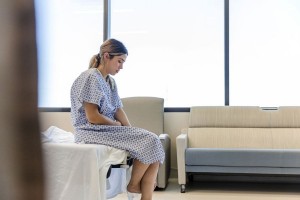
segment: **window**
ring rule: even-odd
[[[70,1],[64,0],[35,0],[36,13],[37,33],[38,61],[39,72],[38,89],[39,98],[38,107],[70,107],[70,89],[73,82],[78,75],[84,70],[88,68],[89,61],[92,56],[99,52],[99,48],[103,40],[103,0],[74,0]]]
[[[188,107],[194,105],[224,105],[224,0],[188,0],[184,1],[180,0],[169,1],[165,0],[111,0],[111,7],[112,11],[111,18],[111,37],[121,40],[128,47],[129,55],[122,71],[114,77],[118,84],[119,93],[121,97],[134,96],[156,96],[165,98],[165,107]]]
[[[298,69],[300,65],[300,1],[296,0],[230,0],[230,92],[230,105],[237,105],[274,106],[295,105],[299,105],[300,99],[299,87],[300,83]]]
[[[162,0],[111,0],[111,37],[121,40],[128,47],[129,55],[122,71],[115,76],[121,97],[136,96],[155,96],[165,98],[165,107],[188,107],[196,105],[224,105],[224,76],[224,0],[176,0],[172,1]],[[298,105],[300,101],[300,95],[296,92],[300,83],[297,72],[297,68],[300,64],[300,0],[229,0],[229,73],[229,91],[230,105],[280,106],[289,105]],[[37,29],[38,62],[39,70],[39,107],[70,107],[70,91],[71,85],[75,79],[83,70],[87,69],[91,56],[99,52],[99,48],[103,41],[103,0],[35,0]]]

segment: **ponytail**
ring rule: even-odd
[[[89,68],[97,68],[99,65],[101,61],[101,58],[99,54],[94,54],[96,55],[92,56],[91,60],[90,58]]]

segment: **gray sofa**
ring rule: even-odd
[[[181,192],[185,192],[187,175],[197,174],[208,175],[214,174],[223,175],[257,176],[280,177],[299,177],[300,173],[300,107],[281,107],[274,109],[263,109],[259,107],[249,106],[200,106],[191,108],[189,120],[189,127],[183,131],[176,139],[178,170],[178,182],[181,188]]]

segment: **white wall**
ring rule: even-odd
[[[176,147],[176,138],[180,133],[182,128],[186,128],[188,125],[188,119],[189,113],[187,112],[167,112],[164,117],[165,117],[164,131],[170,135],[171,141],[171,168],[173,169],[177,169]],[[74,130],[71,124],[70,112],[40,112],[40,127],[41,131],[45,131],[48,127],[52,126],[56,126],[67,131],[74,132]]]

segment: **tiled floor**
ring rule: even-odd
[[[196,181],[188,185],[186,193],[181,193],[178,185],[177,178],[170,178],[168,186],[164,191],[155,191],[154,194],[153,200],[300,200],[300,184],[282,183],[278,184],[272,183],[249,183],[241,182],[243,183],[235,182],[206,182]],[[115,200],[125,200],[127,199],[125,194],[122,194],[112,199]]]

